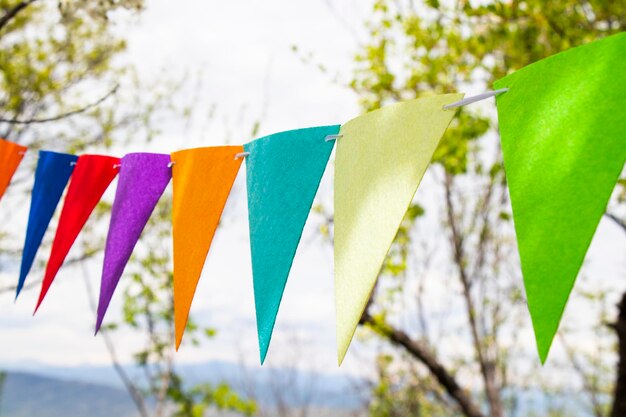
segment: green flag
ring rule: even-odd
[[[561,53],[528,66],[496,82],[494,88],[510,88],[507,92],[496,97],[504,163],[510,194],[526,293],[541,362],[545,362],[568,298],[598,224],[604,212],[626,159],[626,32]]]

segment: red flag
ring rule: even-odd
[[[35,313],[39,307],[57,273],[64,261],[70,249],[87,220],[109,185],[118,173],[120,159],[113,157],[97,155],[83,155],[78,158],[69,186],[52,247]]]

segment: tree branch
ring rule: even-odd
[[[87,111],[98,106],[99,105],[111,96],[116,93],[119,87],[119,83],[111,90],[106,94],[96,101],[88,105],[78,109],[69,112],[46,118],[18,119],[17,118],[11,119],[4,119],[0,118],[0,122],[4,123],[25,125],[28,124],[47,123],[61,120]]]
[[[361,319],[360,324],[365,324],[370,326],[375,332],[389,340],[391,343],[404,349],[412,356],[424,364],[450,396],[454,399],[465,416],[470,417],[485,417],[478,406],[476,405],[466,391],[462,389],[456,380],[427,348],[420,343],[411,339],[405,332],[394,328],[388,324],[380,324],[366,311]]]
[[[622,229],[623,229],[624,232],[626,232],[626,222],[617,217],[616,215],[608,212],[605,212],[604,215],[608,218],[610,219]]]
[[[22,1],[12,8],[7,11],[0,19],[0,30],[5,26],[13,19],[24,9],[37,0],[28,0],[26,1]]]

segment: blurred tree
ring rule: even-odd
[[[171,234],[171,195],[165,195],[157,206],[142,235],[142,246],[131,259],[124,273],[133,282],[124,289],[122,319],[118,322],[108,320],[100,331],[112,358],[117,358],[113,337],[115,331],[123,327],[129,328],[145,337],[144,347],[135,353],[136,364],[143,375],[133,380],[125,369],[114,359],[114,363],[127,389],[131,394],[142,416],[203,417],[209,409],[228,410],[243,415],[251,415],[257,410],[254,401],[243,400],[225,384],[214,385],[203,383],[191,387],[175,369],[175,361],[172,283]],[[183,343],[199,345],[202,339],[215,336],[215,329],[199,327],[190,315]],[[94,316],[96,312],[96,297],[89,283],[88,271],[84,269],[84,275]],[[84,251],[89,251],[93,241],[89,236],[94,230],[87,230],[87,237],[83,239]]]
[[[360,334],[394,346],[394,356],[385,347],[378,365],[380,379],[374,390],[369,412],[374,416],[417,415],[431,416],[454,415],[500,417],[524,412],[524,391],[541,388],[546,398],[563,391],[551,381],[542,382],[533,354],[524,349],[520,339],[528,334],[529,322],[516,257],[513,228],[493,111],[477,105],[460,109],[436,153],[431,174],[440,188],[425,201],[416,202],[407,214],[389,254],[361,324],[371,331]],[[423,95],[489,88],[494,80],[538,60],[567,49],[625,30],[626,24],[626,1],[599,0],[546,2],[539,0],[490,0],[478,2],[466,0],[375,0],[366,25],[368,37],[356,57],[356,71],[349,85],[358,95],[364,111],[370,111],[392,102],[419,97]],[[608,416],[614,397],[613,416],[624,415],[625,391],[614,392],[610,374],[595,371],[613,363],[613,343],[606,326],[598,322],[592,342],[592,355],[576,349],[568,350],[571,361],[562,365],[566,380],[575,374],[581,381],[583,403],[595,417]],[[432,264],[438,262],[447,275],[435,284],[424,280],[425,275],[435,276]],[[430,215],[442,228],[432,232],[421,219]],[[623,358],[619,373],[624,382],[626,365]],[[437,295],[437,286],[446,288],[446,296]],[[617,324],[622,339],[625,325]],[[430,234],[422,240],[419,233],[425,231]],[[620,216],[607,214],[618,223]],[[436,253],[447,256],[442,263]],[[567,412],[557,407],[553,413]],[[596,292],[591,301],[601,298]],[[598,351],[606,354],[598,359]]]
[[[314,367],[317,362],[311,354],[303,355],[303,347],[308,343],[295,332],[289,334],[288,349],[282,351],[280,367],[267,367],[264,373],[254,372],[246,362],[243,354],[240,362],[242,387],[246,397],[255,400],[257,405],[255,417],[317,417],[321,411],[313,405],[322,396],[328,394],[320,392],[321,387],[319,370]]]
[[[0,136],[29,146],[32,152],[42,147],[63,152],[102,152],[116,145],[147,143],[159,134],[158,122],[167,116],[192,117],[188,107],[181,109],[173,103],[173,95],[180,87],[179,83],[162,79],[153,87],[139,80],[131,67],[119,62],[127,44],[114,30],[114,15],[119,12],[140,12],[143,8],[143,0],[69,1],[56,2],[0,0]],[[163,242],[169,240],[170,199],[165,196],[144,232],[145,245],[127,267],[132,283],[125,288],[123,319],[118,323],[109,323],[100,331],[115,369],[126,387],[142,417],[154,416],[201,417],[210,409],[228,410],[247,416],[255,412],[255,403],[240,399],[228,386],[201,384],[191,387],[176,371],[174,364],[170,249]],[[81,235],[80,253],[65,263],[81,265],[95,316],[95,299],[86,262],[101,251],[104,245],[103,221],[109,217],[110,204],[103,200],[99,205]],[[131,375],[119,361],[113,338],[115,330],[125,326],[146,337],[145,345],[135,356],[137,367],[143,371],[143,376]],[[8,220],[0,225],[0,244],[11,259],[18,260],[22,241],[11,235],[12,229]],[[200,344],[200,333],[205,337],[212,337],[216,330],[199,328],[190,318],[186,343]],[[27,289],[40,286],[34,278],[38,271],[34,267]],[[15,291],[14,285],[7,285],[1,291]],[[22,179],[17,178],[15,182],[18,189]],[[127,18],[133,18],[133,13],[126,13]],[[2,215],[10,218],[12,211]]]

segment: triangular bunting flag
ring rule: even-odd
[[[106,243],[97,315],[96,332],[99,330],[106,311],[119,280],[136,244],[158,201],[165,189],[171,178],[170,158],[170,154],[132,153],[123,157],[120,163],[119,176]]]
[[[78,158],[72,175],[56,232],[35,312],[37,311],[56,275],[75,240],[105,191],[118,172],[119,159],[114,157],[95,155],[83,155]]]
[[[173,201],[174,289],[174,307],[176,342],[176,349],[180,346],[188,318],[190,308],[200,275],[224,207],[243,158],[234,158],[237,154],[243,152],[243,146],[224,146],[190,149],[172,153]]]
[[[41,150],[39,156],[35,176],[34,186],[32,192],[30,209],[18,284],[16,294],[16,299],[19,294],[32,265],[39,247],[71,175],[78,156]]]
[[[246,159],[249,218],[256,315],[261,364],[265,360],[277,314],[294,256],[307,218],[334,144],[334,140],[326,141],[326,135],[337,135],[340,125],[294,130],[275,134],[255,140],[244,147],[249,154]]]
[[[13,176],[24,156],[28,148],[0,138],[0,200],[8,187]]]
[[[369,298],[385,258],[400,225],[441,138],[455,113],[441,108],[462,98],[463,94],[449,94],[418,99],[391,105],[356,118],[342,126],[337,147],[335,166],[335,210],[334,225],[335,287],[337,326],[338,360],[341,364]]]
[[[505,169],[510,195],[527,298],[541,360],[545,362],[569,295],[588,248],[626,159],[626,119],[623,112],[626,107],[626,32],[587,45],[572,49],[528,66],[496,82],[494,87],[511,89],[496,98]]]

